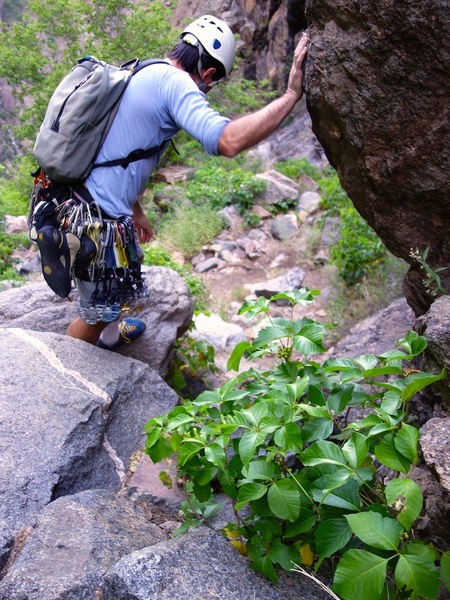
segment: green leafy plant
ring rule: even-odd
[[[346,600],[377,600],[383,598],[423,598],[435,600],[443,582],[448,586],[450,555],[414,537],[414,523],[421,512],[423,499],[420,489],[408,473],[418,461],[419,432],[410,416],[411,401],[416,393],[446,375],[410,370],[410,362],[426,348],[426,340],[412,331],[399,341],[396,348],[379,356],[366,355],[353,359],[328,358],[322,364],[314,360],[324,349],[322,341],[324,326],[307,318],[293,319],[295,305],[309,305],[319,292],[303,289],[245,302],[238,313],[252,318],[263,314],[270,320],[253,341],[240,342],[229,357],[228,368],[239,373],[216,390],[208,390],[148,423],[146,451],[155,463],[177,453],[179,475],[184,479],[187,495],[185,529],[203,520],[218,508],[214,493],[218,486],[231,499],[236,519],[223,530],[235,546],[250,558],[250,566],[276,583],[279,567],[288,570],[300,562],[313,564],[316,570],[331,556],[339,559],[334,579],[333,590]],[[254,361],[272,356],[274,368],[239,370],[244,356]],[[271,317],[270,311],[278,300],[291,304],[291,318]]]
[[[218,159],[209,159],[197,168],[193,177],[186,186],[186,197],[195,205],[207,205],[216,211],[231,205],[235,206],[243,214],[253,207],[255,197],[266,189],[266,183],[260,178],[255,177],[252,173],[246,170],[236,161],[225,161]]]
[[[198,206],[196,207],[177,207],[171,215],[162,223],[158,232],[158,241],[169,248],[179,250],[185,257],[191,257],[200,252],[204,244],[211,243],[216,236],[226,227],[223,218],[217,211],[206,206]]]
[[[431,296],[445,295],[448,292],[442,284],[440,277],[438,273],[447,269],[449,267],[440,267],[434,270],[427,262],[429,249],[428,247],[421,253],[418,248],[411,249],[409,256],[417,262],[424,274],[423,284]]]
[[[284,161],[276,162],[274,166],[275,170],[296,181],[301,175],[307,175],[315,181],[319,181],[322,176],[320,169],[316,167],[306,158],[299,159],[289,159]]]
[[[207,378],[212,374],[217,373],[217,367],[215,363],[215,351],[214,346],[205,340],[195,339],[189,335],[187,335],[175,341],[174,354],[166,379],[169,384],[182,398],[192,396],[192,391],[200,387],[207,388]],[[191,331],[194,327],[191,324]]]

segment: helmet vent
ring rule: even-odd
[[[221,43],[219,40],[215,39],[213,43],[213,48],[217,50],[218,49],[220,48],[222,44]]]

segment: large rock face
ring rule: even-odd
[[[336,167],[342,184],[358,210],[374,229],[393,253],[409,262],[412,266],[405,280],[405,294],[416,315],[424,313],[432,301],[422,282],[424,275],[409,256],[411,247],[418,247],[421,252],[429,246],[428,264],[434,268],[450,264],[450,239],[448,235],[450,215],[449,172],[450,123],[447,116],[450,87],[450,55],[448,42],[450,31],[450,6],[445,0],[405,0],[398,2],[387,0],[306,0],[306,11],[311,42],[308,60],[306,84],[308,108],[312,118],[314,132],[323,146],[330,162]],[[441,273],[442,282],[450,291],[450,270]]]

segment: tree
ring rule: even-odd
[[[19,103],[20,126],[15,130],[16,137],[22,141],[32,140],[35,136],[54,88],[78,58],[87,55],[95,55],[103,60],[118,64],[135,57],[145,58],[163,56],[173,42],[174,34],[170,25],[170,9],[159,0],[147,3],[143,0],[95,0],[89,3],[82,0],[31,0],[21,18],[12,24],[2,24],[0,43],[0,77],[4,77],[13,88]]]

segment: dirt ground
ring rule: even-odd
[[[330,291],[330,274],[332,269],[327,265],[316,263],[309,253],[307,238],[308,234],[308,226],[302,225],[298,235],[286,241],[280,241],[269,235],[263,245],[263,252],[261,256],[252,260],[247,258],[239,265],[228,266],[220,270],[209,271],[200,275],[209,290],[209,298],[208,307],[210,311],[220,315],[226,320],[232,319],[246,298],[251,297],[251,285],[271,279],[284,274],[295,267],[299,267],[306,273],[302,285],[311,290],[315,289],[320,290],[320,294],[312,304],[307,307],[297,309],[296,316],[306,316],[322,322],[328,317],[327,308]],[[228,240],[236,240],[242,232],[241,226],[228,229],[224,237]]]

